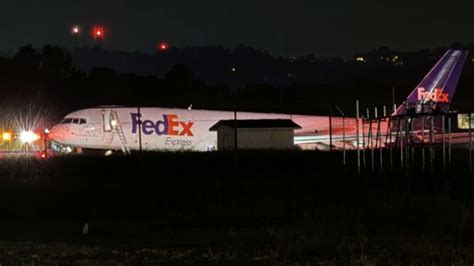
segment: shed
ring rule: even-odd
[[[285,149],[294,149],[294,129],[301,129],[301,127],[289,119],[261,119],[259,120],[221,120],[211,127],[209,131],[217,131],[218,150],[233,150],[235,147],[235,136],[237,132],[237,145],[238,149],[276,149],[280,150]]]

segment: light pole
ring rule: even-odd
[[[50,131],[47,127],[46,129],[45,127],[43,136],[44,140],[44,158],[47,158],[48,156],[47,152],[48,150],[48,138]]]
[[[346,164],[346,158],[345,135],[345,115],[343,111],[336,105],[335,106],[335,107],[340,114],[342,115],[342,119],[343,135],[343,165],[345,168]]]
[[[72,26],[71,30],[71,34],[73,38],[74,42],[74,48],[77,48],[78,39],[81,31],[80,26],[76,25]]]

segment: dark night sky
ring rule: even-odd
[[[387,1],[386,5],[379,0],[336,0],[332,1],[302,0],[263,0],[259,1],[251,0],[228,1],[216,0],[189,0],[147,1],[103,0],[99,1],[81,0],[72,1],[56,0],[39,1],[35,0],[12,0],[2,3],[0,21],[0,30],[3,34],[0,40],[0,51],[13,51],[21,45],[29,43],[38,46],[48,43],[67,46],[73,46],[68,30],[73,23],[88,26],[95,24],[103,24],[108,31],[105,47],[113,49],[136,51],[151,51],[155,43],[161,40],[168,40],[171,45],[179,47],[185,46],[223,44],[229,48],[241,43],[268,50],[273,54],[286,56],[313,53],[322,57],[338,55],[349,56],[354,52],[363,51],[384,45],[397,49],[410,50],[446,45],[455,41],[472,42],[474,29],[473,4],[466,0],[438,1],[440,0]]]

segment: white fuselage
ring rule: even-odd
[[[229,120],[234,119],[235,113],[226,111],[194,110],[153,107],[147,108],[140,108],[141,120],[138,114],[138,108],[112,107],[84,109],[68,114],[61,123],[53,127],[50,134],[50,139],[67,146],[95,149],[121,149],[125,143],[132,150],[138,150],[140,146],[140,135],[142,150],[184,150],[205,151],[217,149],[217,133],[208,130],[220,120]],[[295,131],[295,140],[299,137],[316,137],[320,143],[329,142],[329,116],[317,116],[282,114],[264,113],[237,112],[237,119],[291,119],[302,128]],[[347,119],[343,128],[341,117],[331,117],[332,133],[340,136],[343,129],[347,136],[355,133],[355,121]]]

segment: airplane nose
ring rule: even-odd
[[[54,127],[50,129],[48,135],[48,136],[50,139],[54,137],[55,137],[55,131],[56,133],[55,127]]]
[[[48,135],[49,139],[54,140],[60,140],[63,131],[60,126],[55,126],[50,129],[50,133]]]

